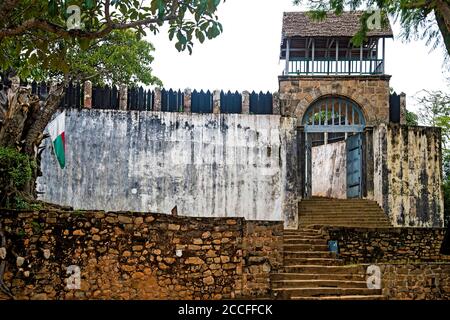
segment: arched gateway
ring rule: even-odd
[[[345,141],[346,147],[345,161],[346,175],[345,185],[347,198],[358,198],[362,196],[362,134],[365,128],[366,121],[363,113],[360,107],[353,101],[347,98],[339,96],[325,96],[314,102],[305,112],[302,123],[305,139],[305,197],[309,197],[313,195],[312,185],[315,178],[313,172],[313,147],[335,143]]]

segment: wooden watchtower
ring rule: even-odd
[[[285,67],[279,79],[281,110],[283,115],[296,117],[301,125],[307,111],[317,100],[329,97],[347,99],[350,103],[354,103],[360,110],[367,126],[374,125],[381,122],[389,122],[389,84],[390,76],[385,74],[386,50],[386,38],[392,38],[393,34],[389,23],[381,23],[369,29],[365,40],[361,45],[355,46],[351,40],[360,29],[363,12],[356,12],[344,12],[339,15],[328,13],[325,19],[319,21],[312,19],[307,12],[290,12],[284,13],[280,51],[280,59],[285,61]]]
[[[283,75],[379,75],[385,73],[385,39],[393,36],[390,26],[375,28],[367,32],[367,41],[357,47],[352,44],[352,37],[360,30],[362,12],[345,12],[340,15],[330,14],[322,21],[313,21],[306,12],[289,12],[284,14],[280,58],[286,62]]]

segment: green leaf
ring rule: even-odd
[[[177,38],[179,42],[183,45],[185,45],[187,43],[187,39],[180,30],[179,32],[178,30],[177,34]]]
[[[158,4],[158,18],[161,19],[164,17],[165,13],[165,4],[163,0],[157,0]]]
[[[169,40],[172,41],[174,37],[176,30],[174,28],[170,28],[172,29],[169,29]]]
[[[83,38],[79,39],[80,48],[83,50],[87,50],[89,48],[91,41],[88,39]]]
[[[197,29],[195,32],[196,36],[200,43],[203,43],[205,40],[205,36],[203,32],[201,30]]]
[[[48,5],[48,14],[52,17],[56,16],[58,13],[58,5],[56,0],[49,0]]]
[[[95,7],[95,0],[84,0],[84,2],[85,8],[89,10]]]

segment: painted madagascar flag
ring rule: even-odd
[[[56,117],[48,126],[49,135],[52,141],[54,151],[59,164],[62,170],[65,166],[65,111],[64,111]]]

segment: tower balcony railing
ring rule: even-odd
[[[374,58],[368,59],[366,58],[362,60],[357,58],[349,59],[342,59],[336,60],[332,58],[321,58],[313,60],[309,58],[293,58],[289,58],[288,71],[284,70],[284,75],[379,75],[384,74],[384,63],[383,59]]]

